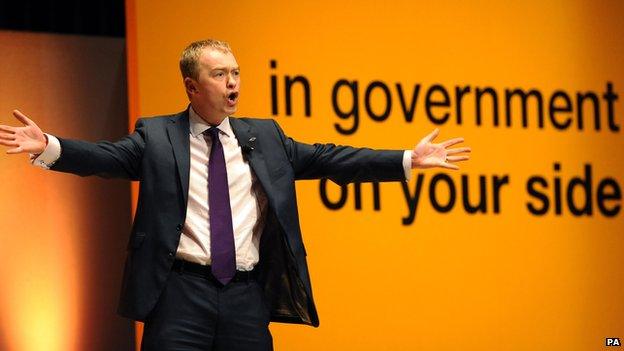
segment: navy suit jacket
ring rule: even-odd
[[[189,118],[187,110],[178,114],[139,119],[133,133],[116,142],[105,141],[94,143],[59,138],[62,149],[61,156],[51,169],[83,176],[95,175],[140,181],[139,198],[128,246],[118,312],[123,316],[142,321],[148,318],[160,295],[172,267],[186,215],[190,162]],[[403,151],[375,150],[328,144],[308,144],[297,142],[286,136],[275,121],[268,119],[236,118],[230,116],[230,123],[244,155],[267,195],[269,209],[260,244],[260,260],[257,267],[272,321],[313,325],[318,326],[319,322],[313,298],[304,245],[302,239],[296,203],[295,180],[327,178],[339,184],[374,181],[397,181],[405,179],[402,163]]]

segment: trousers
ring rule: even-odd
[[[155,307],[145,321],[143,338],[141,346],[141,351],[273,351],[272,337],[268,328],[270,316],[270,312],[266,304],[261,286],[255,279],[244,281],[233,281],[224,286],[213,280],[190,272],[172,271]]]

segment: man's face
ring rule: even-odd
[[[231,52],[225,53],[219,50],[208,48],[203,50],[199,60],[199,72],[197,80],[190,78],[185,78],[185,85],[192,105],[196,112],[210,123],[218,124],[226,117],[236,112],[238,102],[240,83],[240,72],[238,64],[234,56]]]

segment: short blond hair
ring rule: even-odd
[[[179,63],[181,73],[183,78],[189,77],[197,80],[199,73],[199,58],[205,48],[211,48],[226,53],[232,53],[231,48],[227,42],[211,39],[202,40],[193,42],[184,49],[181,55]]]

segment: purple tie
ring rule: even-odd
[[[213,275],[225,286],[234,276],[236,272],[235,250],[227,173],[224,155],[223,147],[219,139],[219,129],[212,127],[208,131],[212,139],[212,144],[208,166],[208,182],[209,214],[210,235],[211,247],[211,270]]]

